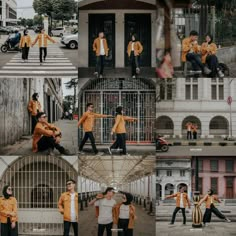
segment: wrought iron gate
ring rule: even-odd
[[[125,79],[121,78],[117,79],[111,78],[113,79],[101,79],[93,80],[82,93],[79,103],[79,117],[81,117],[86,108],[86,104],[90,102],[94,103],[94,112],[105,114],[111,114],[115,117],[115,108],[120,105],[124,108],[125,115],[138,118],[138,122],[126,122],[127,138],[127,143],[150,143],[154,141],[154,125],[156,113],[155,100],[155,87],[151,82],[144,79]],[[114,118],[105,118],[103,119],[96,119],[95,123],[94,132],[95,138],[97,143],[112,143],[112,138],[110,134],[114,122]],[[83,135],[81,128],[79,131],[79,141]]]
[[[58,157],[42,156],[28,156],[17,159],[6,171],[0,183],[1,190],[5,184],[10,184],[13,188],[14,192],[13,193],[17,200],[18,204],[19,230],[19,235],[63,235],[63,216],[59,213],[57,205],[61,193],[67,191],[65,186],[67,178],[72,178],[77,180],[77,173],[66,161]]]

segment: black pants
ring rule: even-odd
[[[47,48],[45,47],[41,47],[39,49],[40,57],[40,61],[42,64],[43,61],[43,57],[45,61],[47,54]],[[44,57],[43,55],[44,52]]]
[[[78,223],[76,222],[72,222],[64,221],[64,236],[69,236],[70,228],[71,224],[72,225],[74,233],[74,236],[78,236]]]
[[[175,218],[178,211],[181,210],[182,211],[183,219],[183,224],[186,224],[186,221],[185,208],[176,207],[173,213],[171,223],[174,223],[175,222]]]
[[[136,68],[139,68],[139,64],[138,60],[139,62],[139,57],[134,55],[134,51],[131,51],[130,59],[131,63],[132,75],[133,76],[137,75],[136,70]]]
[[[216,56],[217,55],[208,55],[206,58],[206,63],[208,67],[211,71],[211,72],[209,76],[212,77],[216,77],[217,75],[217,71],[218,73],[217,69],[219,68],[218,60]]]
[[[32,122],[31,134],[35,133],[34,132],[35,126],[36,126],[37,122],[36,116],[32,116],[32,120],[31,118]]]
[[[28,60],[29,48],[30,47],[23,47],[22,50],[22,59],[24,60]]]
[[[103,75],[104,65],[105,55],[99,55],[101,56],[97,56],[96,59],[96,65],[95,72],[98,72],[99,75]]]
[[[55,148],[61,153],[63,153],[65,151],[64,147],[63,147],[59,144],[55,142],[54,138],[52,137],[43,136],[38,142],[37,144],[38,146],[38,151],[44,151],[49,149],[49,148],[53,149]]]
[[[8,217],[7,223],[3,224],[5,223],[1,223],[1,236],[18,236],[18,227],[16,222],[16,226],[13,230],[11,227],[11,223],[9,218]]]
[[[114,142],[110,148],[113,149],[118,149],[118,148],[122,149],[122,154],[126,154],[126,133],[122,133],[120,134],[116,134],[117,138],[115,142]]]
[[[200,55],[193,53],[188,53],[186,56],[187,61],[191,62],[193,70],[196,71],[200,69],[200,71],[201,69],[203,73],[204,69],[204,66],[201,61]]]
[[[90,140],[92,147],[94,153],[97,154],[98,152],[97,147],[96,149],[95,139],[92,132],[85,132],[85,134],[81,142],[79,147],[79,151],[82,151],[85,144],[88,139],[90,139]]]
[[[191,140],[192,138],[192,132],[191,131],[187,131],[187,140]]]
[[[221,219],[226,219],[226,217],[213,205],[215,204],[211,204],[210,208],[206,208],[203,218],[203,222],[204,224],[208,222],[208,223],[211,222],[211,216],[213,212],[217,217],[219,217]]]
[[[113,221],[112,223],[106,224],[98,224],[98,236],[103,236],[105,229],[106,229],[107,234],[105,235],[110,236],[112,236],[112,232],[111,230],[113,225]]]
[[[196,141],[197,137],[197,132],[195,131],[193,131],[193,139],[195,139]]]
[[[119,219],[118,224],[118,229],[123,229],[123,231],[122,232],[118,231],[118,236],[133,236],[133,229],[128,229],[129,219]]]

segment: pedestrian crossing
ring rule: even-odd
[[[42,78],[48,77],[53,78],[51,77],[62,78],[77,78],[78,73],[76,66],[73,65],[69,59],[65,56],[63,52],[60,48],[58,44],[53,44],[49,43],[47,50],[47,56],[46,61],[40,64],[39,57],[39,49],[37,45],[30,49],[29,53],[28,62],[23,62],[21,58],[21,52],[17,53],[11,60],[1,67],[0,72],[0,78],[19,78],[25,78],[34,76],[39,77],[44,77]]]

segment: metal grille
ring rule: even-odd
[[[19,226],[19,234],[26,235],[38,234],[41,235],[62,235],[63,231],[63,218],[59,212],[57,205],[61,193],[66,191],[65,182],[69,178],[77,179],[77,173],[66,161],[58,157],[40,156],[29,156],[20,158],[9,167],[4,174],[0,184],[1,190],[5,184],[10,184],[14,190],[14,195],[18,202]]]
[[[155,102],[155,87],[149,82],[139,79],[99,79],[91,82],[91,83],[83,92],[80,99],[80,104],[79,117],[81,117],[86,108],[86,104],[91,101],[94,105],[94,112],[105,114],[110,114],[115,115],[115,110],[118,105],[123,106],[125,115],[138,118],[138,122],[126,122],[127,138],[127,143],[150,143],[154,141],[154,125],[156,113]],[[107,118],[103,119],[95,119],[94,135],[97,143],[112,143],[112,138],[110,134],[114,122],[114,118]],[[79,138],[81,139],[83,135],[81,128],[79,134]]]

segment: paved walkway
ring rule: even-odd
[[[61,145],[68,149],[73,153],[77,153],[78,138],[77,129],[77,125],[76,127],[77,122],[76,120],[70,121],[72,120],[60,120],[56,122],[55,121],[55,125],[59,127],[62,131],[62,136]],[[32,137],[30,136],[23,136],[18,142],[12,145],[9,145],[0,150],[0,154],[3,155],[32,155]],[[59,154],[58,151],[53,151],[56,153],[54,154]],[[45,153],[43,152],[42,154],[46,154],[46,151]]]

